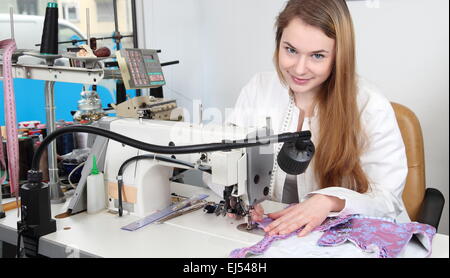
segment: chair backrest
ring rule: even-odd
[[[402,197],[408,214],[412,221],[416,221],[424,198],[426,188],[425,173],[424,145],[422,131],[419,121],[414,113],[407,107],[397,103],[392,102],[392,104],[405,146],[406,150],[408,168],[408,172],[405,186]]]

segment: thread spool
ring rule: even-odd
[[[88,134],[86,133],[74,133],[75,141],[75,148],[78,149],[83,149],[87,148]]]
[[[72,152],[74,148],[74,138],[72,133],[67,133],[69,134],[64,134],[58,137],[56,141],[57,151],[58,155],[63,155]]]
[[[40,122],[38,121],[21,121],[23,122],[19,122],[18,125],[19,129],[33,129],[40,125]]]
[[[36,142],[37,141],[42,141],[43,139],[43,137],[41,133],[41,130],[35,129],[34,130],[30,130],[28,133],[28,135],[32,138],[33,142],[33,146]]]
[[[90,47],[93,51],[97,49],[97,42],[96,38],[90,38],[90,43],[89,45]]]
[[[39,164],[39,169],[42,173],[43,178],[43,181],[48,181],[49,179],[48,160],[48,150],[46,149],[42,154]],[[34,150],[35,150],[39,147],[42,142],[38,141],[39,142],[35,142],[34,146]]]
[[[36,129],[40,130],[43,137],[44,139],[47,135],[47,131],[46,126],[45,124],[41,124],[37,126]]]
[[[28,180],[27,179],[27,173],[31,168],[32,160],[34,153],[34,149],[32,141],[32,139],[28,137],[19,138],[19,180],[20,182]],[[5,161],[6,167],[8,164],[8,155],[6,151],[5,153]],[[5,150],[6,148],[6,141],[7,140],[3,141],[3,146]]]
[[[58,4],[50,1],[47,5],[43,30],[41,42],[40,53],[43,54],[58,54]]]
[[[56,139],[56,146],[57,154],[60,155],[64,155],[73,151],[74,147],[74,137],[73,133],[67,133],[69,134],[64,134],[60,136]],[[57,129],[64,127],[69,126],[72,124],[69,122],[65,122],[64,120],[60,120],[56,122],[56,129]]]
[[[27,179],[27,173],[31,168],[32,160],[34,153],[34,148],[32,139],[29,137],[22,137],[24,138],[19,138],[19,180],[22,181],[26,181]]]

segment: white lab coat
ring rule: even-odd
[[[320,189],[314,176],[313,162],[307,169],[305,173],[297,176],[297,183],[299,200],[303,201],[315,193],[338,197],[345,200],[345,207],[341,212],[329,214],[332,216],[357,213],[369,216],[394,218],[399,222],[410,222],[402,200],[402,194],[408,170],[404,145],[392,106],[388,100],[373,86],[359,77],[357,102],[362,114],[362,124],[369,139],[369,144],[367,149],[361,157],[361,165],[370,181],[371,191],[363,194],[341,187],[332,187]],[[282,85],[276,72],[263,72],[255,75],[242,90],[238,98],[233,112],[226,122],[245,127],[266,127],[266,117],[270,117],[275,134],[296,131],[299,117],[299,110],[294,104],[289,126],[287,124],[287,130],[281,130],[289,103],[289,96],[288,89]],[[284,171],[278,169],[271,198],[276,201],[281,201],[286,175]],[[312,141],[316,144],[317,117],[313,116],[304,120],[302,130],[312,130]],[[317,115],[316,109],[313,115]]]

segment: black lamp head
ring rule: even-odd
[[[315,147],[311,139],[311,134],[308,130],[307,132],[302,132],[301,136],[296,141],[292,142],[285,142],[279,153],[277,158],[277,162],[279,166],[282,170],[288,174],[293,175],[298,175],[304,173],[308,166],[313,156],[315,151]]]

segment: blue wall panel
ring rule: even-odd
[[[15,79],[14,82],[17,122],[37,120],[46,123],[44,88],[44,81],[36,80]],[[61,120],[72,121],[72,117],[69,111],[77,110],[77,103],[80,98],[80,93],[84,85],[80,84],[57,82],[55,85],[55,94],[56,120]],[[102,102],[102,106],[106,108],[108,104],[113,102],[111,94],[108,89],[102,86],[98,86],[97,90]],[[3,82],[0,80],[0,88],[1,92],[0,97],[0,124],[5,126],[3,87]],[[131,98],[135,96],[135,90],[128,90],[127,93]],[[113,93],[115,96],[115,91]]]

